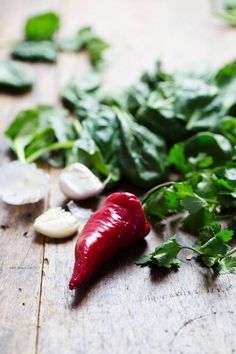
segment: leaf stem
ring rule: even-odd
[[[106,187],[109,182],[110,182],[112,177],[110,173],[105,180],[103,182],[104,189]]]
[[[198,250],[195,248],[188,246],[182,246],[181,245],[182,249],[187,249],[199,254],[200,255],[202,255],[202,253]]]
[[[59,143],[54,143],[47,146],[38,150],[34,153],[28,157],[27,156],[26,161],[30,163],[35,161],[36,160],[44,154],[48,152],[53,151],[60,149],[72,148],[74,144],[74,142],[72,141],[65,141],[67,142]]]
[[[170,181],[166,182],[165,182],[156,186],[152,188],[147,192],[140,198],[141,203],[144,204],[145,202],[150,196],[152,194],[158,190],[164,187],[170,186],[174,184],[176,182]]]
[[[234,247],[234,248],[227,252],[225,256],[229,256],[234,253],[236,252],[236,247]]]

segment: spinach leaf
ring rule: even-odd
[[[36,110],[32,109],[27,110],[23,111],[18,114],[15,119],[10,125],[5,132],[5,135],[7,139],[9,144],[16,154],[18,159],[25,162],[25,149],[28,144],[32,141],[35,134],[35,131],[38,124],[38,115]]]
[[[231,159],[233,155],[233,149],[230,141],[223,136],[219,134],[215,134],[208,132],[201,132],[196,134],[190,138],[185,142],[185,151],[187,156],[196,156],[200,153],[205,153],[213,158],[214,166],[222,164]]]
[[[117,154],[117,150],[118,152],[120,148],[120,139],[119,122],[116,115],[113,110],[106,106],[98,105],[96,111],[90,111],[92,110],[87,111],[86,118],[82,123],[82,126],[86,128],[90,133],[95,142],[100,149],[106,161],[108,162],[116,157],[118,162]]]
[[[109,58],[108,57],[108,50],[110,46],[106,41],[99,37],[93,37],[87,44],[87,48],[89,55],[90,60],[92,65],[97,69],[102,69],[107,63]]]
[[[25,25],[25,38],[28,40],[51,40],[55,32],[59,29],[60,21],[58,14],[57,14],[53,12],[48,12],[42,14],[31,17],[28,19]]]
[[[32,61],[56,62],[57,58],[57,51],[56,47],[54,43],[50,41],[23,41],[18,44],[13,50],[11,54],[13,57],[18,59]]]
[[[217,85],[219,88],[219,93],[224,106],[225,110],[231,114],[231,113],[235,112],[236,100],[236,60],[233,61],[220,68],[216,74],[215,80]]]
[[[215,126],[214,132],[218,133],[222,135],[228,139],[235,148],[236,144],[236,119],[233,117],[225,117],[220,121],[216,127]]]
[[[59,40],[58,44],[59,48],[63,51],[78,52],[84,49],[88,51],[89,56],[91,63],[94,68],[99,69],[103,68],[107,61],[107,56],[110,45],[103,39],[95,34],[95,33],[91,27],[87,26],[82,28],[76,33],[72,37]]]
[[[120,141],[120,133],[119,122],[117,119],[116,115],[111,108],[97,103],[93,105],[93,110],[89,105],[87,106],[79,107],[76,112],[76,113],[81,121],[81,126],[77,129],[80,140],[85,136],[90,138],[94,142],[93,146],[96,146],[96,150],[100,153],[108,171],[112,182],[118,181],[120,178],[120,163],[119,159]]]
[[[153,132],[163,137],[168,144],[171,144],[177,141],[185,139],[188,135],[185,125],[186,125],[184,118],[182,114],[180,115],[175,112],[174,105],[174,95],[175,89],[173,83],[169,82],[160,83],[157,89],[151,93],[146,103],[142,105],[138,111],[136,116],[138,123],[142,124],[148,128]]]
[[[75,134],[71,124],[66,118],[67,112],[63,109],[51,106],[39,106],[35,108],[24,110],[17,115],[15,119],[10,125],[5,132],[5,135],[11,147],[21,161],[33,162],[45,154],[55,150],[67,149],[72,147]]]
[[[183,80],[177,81],[176,86],[174,106],[175,112],[180,116],[182,115],[184,120],[186,121],[186,128],[188,131],[199,130],[206,130],[216,125],[219,120],[223,115],[223,107],[221,107],[221,104],[217,97],[218,93],[217,87],[215,85],[207,83],[204,80],[196,78],[187,78]]]
[[[154,90],[160,83],[161,82],[168,81],[172,81],[173,79],[173,75],[164,71],[162,63],[160,60],[158,60],[153,71],[146,72],[145,71],[141,77],[140,81],[148,85],[151,90]]]
[[[232,166],[220,168],[219,167],[213,176],[212,174],[212,178],[213,190],[221,206],[221,208],[235,208],[236,206],[236,169],[232,163]]]
[[[8,61],[0,63],[0,90],[10,91],[18,93],[29,91],[32,87],[34,82],[34,76],[31,70],[29,69],[24,65],[23,64],[11,61]]]
[[[151,94],[147,101],[139,109],[137,118],[139,122],[164,137],[167,142],[171,144],[177,141],[185,139],[187,136],[192,135],[194,131],[200,131],[212,128],[217,125],[220,119],[222,119],[224,112],[221,102],[218,98],[218,90],[215,85],[207,83],[202,79],[196,78],[177,77],[174,81],[172,80],[161,82]]]
[[[127,90],[123,93],[123,98],[122,96],[123,101],[123,105],[120,106],[124,108],[126,109],[126,110],[135,115],[140,106],[141,106],[145,103],[148,98],[150,94],[150,90],[147,84],[143,82],[138,82],[137,84],[132,86]]]
[[[87,129],[82,128],[80,134],[79,139],[76,140],[73,146],[71,151],[68,152],[67,157],[67,165],[75,162],[80,162],[84,164],[93,170],[103,175],[108,176],[109,172],[105,161],[99,149],[92,138]]]
[[[94,36],[92,28],[88,26],[82,28],[78,31],[71,37],[63,39],[60,39],[58,42],[59,49],[63,51],[74,52],[78,52],[83,49],[85,49],[87,45],[93,37]]]
[[[120,161],[122,172],[131,182],[139,186],[147,187],[152,186],[162,180],[166,172],[166,167],[165,163],[166,155],[166,150],[164,141],[146,128],[141,126],[135,122],[129,114],[118,109],[114,107],[114,110],[119,120],[121,132],[121,138]]]
[[[67,165],[76,162],[81,162],[87,166],[97,174],[101,174],[101,178],[105,176],[108,177],[109,175],[110,183],[117,182],[120,178],[120,170],[117,164],[115,159],[111,159],[110,162],[106,161],[100,149],[94,140],[90,132],[90,127],[87,126],[87,121],[85,120],[81,125],[79,132],[79,138],[75,142],[71,150],[68,150],[67,157]]]
[[[101,78],[99,74],[95,72],[88,72],[81,76],[77,76],[68,83],[64,88],[61,95],[63,102],[69,109],[74,110],[82,105],[88,106],[87,110],[89,110],[89,106],[95,105],[97,108],[97,101],[91,95],[96,92],[100,86],[101,82]]]

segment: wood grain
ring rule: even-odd
[[[141,269],[134,265],[136,258],[158,244],[179,227],[178,220],[174,219],[163,225],[158,225],[145,242],[121,253],[99,271],[95,278],[85,287],[74,292],[68,291],[68,281],[72,270],[75,239],[54,242],[35,235],[32,231],[32,221],[46,207],[64,204],[65,200],[58,190],[57,171],[51,171],[52,187],[49,201],[32,207],[12,208],[1,205],[0,268],[0,353],[9,354],[24,353],[55,354],[132,353],[214,354],[233,353],[236,349],[235,329],[236,324],[234,319],[236,311],[235,294],[236,277],[232,275],[216,278],[196,263],[186,261],[183,253],[183,267],[176,273],[151,272],[147,269]],[[103,0],[32,1],[28,0],[0,0],[1,5],[0,20],[0,32],[3,41],[20,37],[20,29],[26,16],[49,8],[59,10],[62,16],[62,26],[61,35],[72,33],[82,25],[91,24],[112,43],[114,49],[112,66],[104,73],[104,83],[107,90],[124,86],[135,81],[143,70],[152,66],[156,58],[161,57],[169,70],[201,61],[219,65],[235,57],[235,47],[236,31],[211,16],[208,2],[204,0],[121,0],[117,1]],[[59,91],[75,72],[82,72],[88,68],[86,55],[71,55],[61,54],[57,65],[34,65],[37,76],[37,84],[32,93],[19,98],[1,95],[0,99],[1,121],[1,135],[8,122],[19,109],[39,103],[57,103]],[[6,145],[1,138],[1,161],[6,160]],[[2,60],[7,56],[7,49],[1,46],[0,53]],[[186,235],[178,230],[179,237],[186,239]]]

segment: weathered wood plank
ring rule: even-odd
[[[233,352],[236,342],[234,337],[235,327],[233,319],[236,308],[234,302],[236,281],[234,276],[226,276],[215,280],[197,264],[184,261],[184,265],[178,273],[152,273],[147,269],[140,269],[133,264],[139,255],[155,246],[162,237],[167,238],[171,232],[171,225],[167,225],[161,233],[160,225],[157,232],[148,237],[147,242],[121,253],[105,266],[87,286],[75,292],[68,291],[68,282],[72,270],[75,239],[59,242],[47,241],[45,247],[45,262],[42,290],[38,347],[38,354],[70,353],[162,353],[217,354]],[[154,60],[161,55],[168,67],[172,68],[206,59],[214,64],[220,64],[234,56],[234,51],[229,45],[226,51],[221,51],[223,47],[235,37],[235,33],[211,17],[206,3],[202,1],[134,1],[109,2],[105,0],[97,2],[91,0],[86,2],[69,0],[61,9],[65,19],[64,24],[69,33],[84,24],[92,24],[113,43],[115,53],[113,66],[104,74],[107,88],[124,85],[134,81],[145,67],[151,66]],[[55,182],[51,196],[50,205],[59,205],[64,201],[57,187],[55,174]],[[59,80],[63,82],[69,68],[64,57],[59,64]],[[73,15],[79,12],[78,23]],[[82,71],[82,61],[77,68]]]
[[[38,319],[41,290],[41,283],[43,267],[44,243],[43,239],[36,237],[32,229],[32,224],[35,218],[47,208],[47,202],[42,201],[34,205],[28,205],[21,207],[12,207],[0,203],[0,309],[0,352],[5,354],[18,353],[31,354],[35,352],[36,346]],[[1,141],[1,164],[8,159],[7,152],[7,147],[3,137],[3,133],[10,120],[14,118],[15,114],[22,109],[36,105],[42,96],[46,97],[50,99],[50,89],[55,95],[55,91],[53,76],[55,76],[55,67],[52,72],[47,70],[47,66],[41,68],[39,64],[32,67],[35,70],[37,81],[33,91],[22,96],[0,95],[0,101],[1,123],[0,127]],[[14,3],[5,1],[1,3],[0,24],[1,39],[4,41],[20,38],[22,25],[26,16],[35,11],[35,5],[28,1]],[[0,49],[0,56],[1,60],[7,60],[9,49],[3,42]]]
[[[139,269],[134,263],[138,256],[169,236],[171,231],[168,225],[163,230],[158,226],[157,232],[148,237],[147,242],[119,254],[101,270],[90,284],[76,292],[69,291],[67,285],[72,270],[75,239],[54,242],[32,234],[32,221],[46,206],[41,204],[30,209],[31,217],[27,216],[29,208],[11,208],[1,205],[1,224],[6,225],[10,222],[10,229],[1,229],[0,242],[1,267],[0,272],[0,323],[1,327],[0,353],[34,353],[36,347],[38,354],[85,353],[159,353],[212,354],[232,353],[236,350],[235,327],[234,317],[236,309],[234,298],[236,281],[233,275],[212,279],[211,275],[194,263],[186,262],[178,273],[152,273],[147,269]],[[49,8],[60,8],[63,19],[62,33],[70,34],[82,25],[91,24],[103,35],[113,43],[114,59],[111,67],[103,74],[107,89],[133,82],[144,68],[151,67],[155,59],[161,56],[168,67],[174,68],[205,60],[216,65],[231,59],[235,54],[234,44],[236,32],[210,16],[208,2],[201,0],[137,0],[101,1],[87,0],[47,1],[47,4],[38,1],[22,0],[13,3],[1,0],[0,27],[3,39],[19,38],[19,29],[26,15]],[[85,57],[61,54],[58,66],[36,65],[38,82],[33,94],[18,98],[1,97],[2,130],[18,108],[39,103],[56,103],[58,90],[70,77],[73,72],[83,72],[87,67]],[[53,206],[62,204],[64,199],[57,189],[57,172],[53,172],[53,187],[49,204]],[[1,145],[1,157],[5,151],[4,145]],[[23,236],[25,231],[29,231],[28,235]],[[37,336],[36,329],[39,324]]]

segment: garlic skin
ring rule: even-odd
[[[47,196],[49,189],[49,184],[50,180],[49,176],[46,172],[41,169],[37,168],[35,164],[23,163],[19,161],[12,161],[0,167],[0,196],[3,201],[9,204],[14,205],[22,205],[31,203],[35,203]]]
[[[87,222],[94,212],[89,208],[83,208],[74,203],[74,201],[70,201],[67,205],[68,210],[70,211],[72,215],[79,219],[79,231],[80,233]]]
[[[80,163],[75,163],[64,169],[61,173],[59,177],[59,184],[60,188],[64,195],[73,200],[83,200],[95,196],[99,194],[103,191],[104,187],[102,183],[97,177],[97,176],[93,174],[91,170],[84,165]]]
[[[79,225],[78,219],[69,212],[59,207],[55,208],[51,208],[42,214],[38,217],[36,219],[33,226],[34,230],[45,236],[53,238],[64,238],[69,237],[76,233],[78,229]]]

